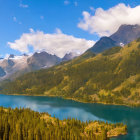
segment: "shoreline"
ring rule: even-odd
[[[97,102],[88,102],[76,99],[77,98],[72,98],[60,96],[52,95],[36,95],[22,94],[0,94],[1,95],[5,95],[18,96],[22,96],[37,97],[54,97],[55,99],[55,97],[67,100],[71,100],[77,102],[87,104],[96,104],[109,105],[118,106],[122,106],[132,108],[136,108],[140,107],[140,105],[132,106],[133,105],[121,104],[111,103]]]
[[[49,96],[45,95],[33,95],[21,94],[23,95],[19,94],[0,94],[1,95],[15,96],[20,96],[33,97],[49,97],[56,98],[54,97],[62,99],[69,100],[81,103],[88,104],[88,103],[91,104],[96,104],[109,105],[116,105],[114,104],[109,104],[101,103],[95,102],[97,103],[88,102],[84,102],[77,100],[73,98],[64,98],[61,96],[57,96],[53,95]],[[128,131],[127,131],[125,132],[124,132],[120,134],[116,135],[118,134],[113,135],[109,135],[108,137],[109,139],[112,138],[116,138],[120,136],[124,136],[128,134]],[[119,105],[117,106],[121,106],[123,105]],[[129,107],[131,106],[126,106]],[[36,110],[35,112],[37,112]],[[111,122],[110,124],[112,124]]]
[[[107,138],[116,138],[120,136],[123,136],[128,134],[127,127],[127,125],[123,123],[122,124],[116,123],[115,122],[116,126],[112,127],[112,124],[114,123],[109,123],[107,124],[103,121],[99,121],[95,120],[90,122],[87,122],[88,123],[87,124],[84,129],[84,133],[82,134],[85,134],[90,131],[91,131],[95,132],[93,133],[96,135],[101,134],[100,128],[99,130],[100,132],[96,132],[94,131],[93,130],[93,129],[95,125],[97,129],[99,127],[103,128],[101,127],[107,128],[108,126],[108,129],[106,133]],[[55,127],[56,123],[55,122],[56,120],[62,122],[57,124],[63,124],[61,125],[65,124],[66,120],[65,119],[61,120],[51,116],[48,112],[43,112],[41,113],[36,111],[25,109],[19,108],[21,109],[17,109],[20,110],[19,113],[23,113],[21,112],[28,110],[26,111],[35,112],[41,115],[36,117],[40,117],[40,119],[45,120],[46,123],[50,121],[51,120]],[[2,112],[3,114],[8,112],[9,107],[0,107],[1,111],[3,108],[4,112]],[[16,109],[10,109],[10,113],[11,112]],[[74,119],[77,121],[80,121],[76,119]],[[84,123],[86,124],[86,123],[85,121]]]

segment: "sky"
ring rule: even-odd
[[[120,25],[125,24],[140,24],[140,0],[0,0],[0,57],[4,57],[9,54],[13,54],[20,55],[24,53],[32,53],[36,51],[46,51],[49,53],[62,57],[67,53],[72,52],[76,52],[80,54],[89,48],[102,36],[108,36],[114,33],[118,29]]]

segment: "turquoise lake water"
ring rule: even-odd
[[[128,134],[124,136],[121,136],[116,138],[112,138],[112,140],[140,140],[140,108],[131,108],[123,106],[104,105],[100,104],[81,103],[70,100],[60,99],[62,98],[43,97],[23,96],[22,96],[1,95],[0,96],[0,106],[15,108],[16,107],[25,107],[30,108],[35,111],[43,112],[47,112],[53,116],[54,116],[60,119],[71,118],[76,118],[82,121],[91,120],[99,120],[111,122],[113,123],[118,122],[122,122],[128,125]]]

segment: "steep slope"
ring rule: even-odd
[[[119,27],[118,31],[114,33],[114,34],[110,36],[111,39],[115,41],[119,44],[122,43],[123,44],[127,44],[135,40],[140,37],[140,25],[123,25]]]
[[[35,53],[30,57],[27,59],[27,63],[32,70],[37,70],[43,68],[47,68],[55,65],[60,63],[61,61],[61,59],[55,55],[47,54],[49,53],[45,52],[38,53],[37,52]]]
[[[100,54],[92,56],[86,51],[87,55],[83,54],[83,55],[73,60],[63,64],[53,67],[49,69],[26,74],[26,75],[20,77],[13,82],[5,84],[1,88],[1,93],[12,94],[19,94],[36,95],[57,96],[61,96],[65,98],[69,98],[80,101],[85,102],[109,103],[113,104],[136,105],[140,105],[140,45],[140,39],[131,43],[124,47],[114,47],[108,50],[107,50]],[[79,60],[82,59],[82,61]]]
[[[8,59],[4,59],[3,62],[2,60],[0,64],[3,69],[8,72],[9,71],[11,71],[11,69],[14,65],[15,64],[13,60]]]
[[[81,140],[109,140],[110,137],[116,137],[120,135],[126,135],[127,133],[127,126],[122,123],[109,123],[101,121],[97,121],[83,122],[79,120],[75,119],[71,119],[59,120],[58,118],[52,117],[47,113],[41,113],[33,111],[27,108],[28,109],[17,109],[19,108],[14,109],[8,108],[4,108],[0,107],[0,115],[1,115],[0,119],[1,123],[0,124],[1,131],[0,139],[3,140],[76,140],[74,139]]]
[[[0,77],[2,77],[6,75],[6,73],[3,69],[3,68],[0,67]]]
[[[117,42],[116,42],[110,38],[108,37],[103,37],[98,41],[97,41],[93,47],[88,50],[95,53],[99,53],[102,52],[107,49],[111,48],[115,46],[117,46]]]
[[[109,37],[103,37],[98,41],[96,43],[93,47],[88,50],[89,51],[97,53],[99,53],[103,52],[103,51],[116,46],[123,46],[135,40],[140,37],[140,25],[121,25],[117,31]]]
[[[73,59],[78,56],[78,54],[73,52],[72,52],[65,54],[65,55],[62,59],[62,61],[68,61]]]
[[[26,72],[24,71],[28,72],[30,71],[26,70],[28,66],[27,65],[27,60],[28,56],[18,56],[10,55],[9,57],[4,59],[0,60],[0,67],[4,68],[2,69],[7,73],[1,77],[0,80],[3,80],[9,78],[14,74],[18,72],[21,73]]]
[[[14,58],[16,56],[14,54],[10,54],[8,58],[11,59],[9,58]]]
[[[0,59],[0,63],[1,71],[0,81],[7,79],[14,79],[20,75],[22,75],[24,73],[30,72],[36,70],[38,70],[44,68],[48,68],[57,64],[61,62],[61,59],[58,57],[54,55],[49,54],[46,52],[45,52],[37,53],[37,52],[30,56],[29,56],[25,54],[21,56],[16,56],[12,54],[7,58],[3,59]]]

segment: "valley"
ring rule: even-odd
[[[0,0],[0,93],[0,140],[140,140],[140,13],[140,4],[139,0],[134,0],[130,1],[122,0],[117,1],[99,0],[28,0]]]
[[[113,104],[133,106],[139,106],[140,104],[139,100],[140,96],[138,90],[139,92],[140,67],[139,63],[140,55],[140,49],[139,47],[140,43],[138,39],[123,47],[114,47],[110,49],[96,55],[87,51],[86,53],[66,63],[62,63],[49,69],[45,69],[38,71],[32,72],[24,75],[11,82],[6,83],[2,84],[1,89],[1,93],[6,94],[32,95],[47,96],[57,96],[65,98],[71,99],[82,102],[99,103],[109,104]]]

